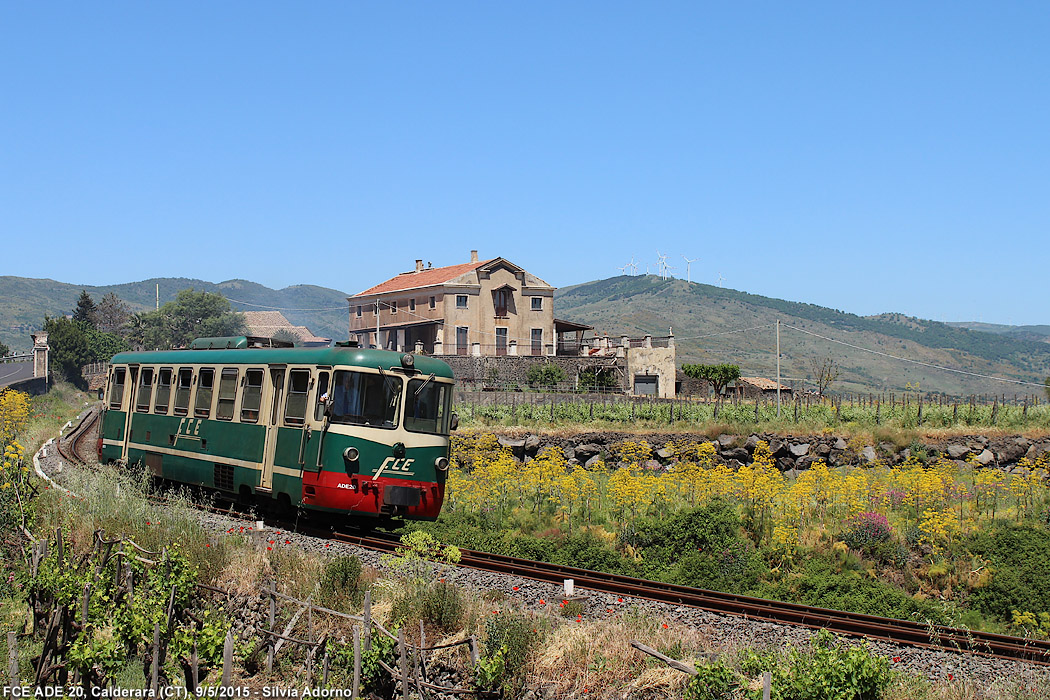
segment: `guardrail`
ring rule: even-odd
[[[25,353],[23,354],[14,354],[0,357],[0,363],[21,362],[33,360],[33,353]]]

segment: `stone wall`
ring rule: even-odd
[[[912,454],[910,448],[899,448],[892,443],[860,444],[837,436],[782,436],[769,434],[733,435],[720,435],[714,440],[695,434],[592,432],[565,437],[542,434],[497,434],[500,443],[512,449],[517,458],[527,460],[549,445],[562,450],[572,464],[582,464],[608,458],[611,446],[624,440],[647,441],[653,448],[654,458],[652,466],[667,465],[673,461],[673,452],[667,448],[674,442],[712,442],[719,460],[733,468],[752,462],[754,450],[760,439],[766,441],[780,471],[803,470],[821,458],[830,465],[865,464],[878,460],[891,465],[902,463]],[[929,460],[942,456],[964,465],[967,458],[973,456],[981,466],[997,466],[1010,471],[1023,456],[1033,461],[1050,450],[1050,436],[1034,439],[1018,435],[989,438],[985,436],[970,436],[954,438],[948,441],[926,443],[919,446]]]
[[[470,384],[498,386],[517,385],[523,387],[528,385],[527,374],[530,367],[535,364],[553,364],[562,368],[566,376],[566,388],[574,388],[576,378],[583,369],[594,367],[605,367],[614,372],[619,379],[621,391],[625,389],[625,362],[623,358],[609,357],[573,357],[501,356],[440,355],[435,357],[447,363],[452,369],[457,382]]]

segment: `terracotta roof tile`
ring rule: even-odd
[[[368,296],[417,288],[433,286],[445,283],[466,273],[477,269],[492,261],[486,260],[449,266],[427,269],[417,272],[413,271],[400,274],[377,285],[358,293],[354,297]]]
[[[756,377],[740,377],[739,381],[741,382],[750,384],[762,390],[776,390],[777,386],[777,382],[771,379]],[[781,384],[781,390],[788,390],[790,388]]]

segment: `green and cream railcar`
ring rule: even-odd
[[[105,409],[98,443],[99,461],[141,462],[155,477],[213,489],[242,497],[266,497],[282,505],[339,514],[431,520],[438,516],[443,499],[449,456],[449,432],[456,424],[452,412],[453,376],[448,364],[432,358],[357,347],[313,348],[251,348],[249,338],[200,339],[188,350],[119,353],[112,359],[104,396]]]

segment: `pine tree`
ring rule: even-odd
[[[84,290],[82,291],[73,314],[73,321],[84,323],[94,327],[97,321],[97,308],[91,296]]]

